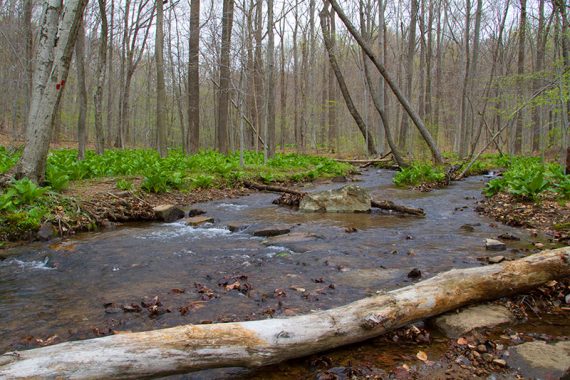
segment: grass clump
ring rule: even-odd
[[[426,163],[416,162],[409,166],[404,168],[394,176],[393,182],[398,186],[416,186],[422,184],[428,184],[442,182],[445,178],[445,173],[443,167],[433,166]]]
[[[486,196],[492,196],[500,192],[505,192],[513,195],[523,200],[539,201],[541,195],[546,192],[555,193],[558,199],[570,199],[570,176],[566,175],[560,165],[555,163],[543,163],[539,158],[533,157],[510,157],[505,166],[507,170],[503,173],[502,177],[491,180],[485,187],[484,192]]]

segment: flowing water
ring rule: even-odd
[[[34,346],[43,339],[57,335],[57,341],[88,338],[116,331],[141,331],[182,324],[265,318],[299,314],[342,305],[376,292],[406,285],[412,281],[407,276],[411,269],[419,268],[423,279],[449,269],[484,265],[480,259],[491,254],[484,247],[484,240],[506,232],[521,236],[521,241],[508,243],[508,250],[501,255],[514,258],[528,255],[531,239],[525,231],[498,224],[474,211],[476,201],[481,198],[484,177],[472,177],[426,194],[397,188],[392,185],[393,172],[370,170],[364,172],[358,185],[370,190],[374,197],[425,209],[426,218],[407,217],[378,211],[367,214],[310,214],[270,204],[277,195],[260,193],[240,198],[193,205],[215,218],[215,223],[196,228],[188,227],[183,222],[128,225],[114,231],[86,234],[57,243],[38,243],[4,252],[7,258],[0,262],[0,352]],[[293,232],[309,233],[312,238],[274,244],[250,234],[257,226],[290,225]],[[159,296],[163,313],[151,316],[148,311],[125,313],[119,306],[138,303]],[[232,233],[226,227],[236,223],[251,225],[247,230]],[[340,187],[337,183],[308,187],[308,191]],[[466,224],[472,225],[472,232],[461,229]],[[347,229],[355,228],[357,232],[347,233]]]

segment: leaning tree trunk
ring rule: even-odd
[[[53,121],[64,89],[79,28],[87,0],[67,0],[62,11],[62,0],[46,0],[38,39],[38,45],[31,103],[26,134],[26,144],[17,169],[17,176],[21,177],[25,176],[36,182],[41,182],[44,178],[48,151],[51,138]]]
[[[355,106],[350,95],[349,91],[339,66],[331,39],[330,18],[335,16],[329,13],[326,9],[323,9],[320,14],[321,26],[326,49],[328,54],[331,68],[334,72],[342,94],[348,109],[362,134],[365,140],[368,144],[367,149],[369,155],[376,155],[377,153],[374,137],[362,118]]]
[[[210,368],[229,367],[258,367],[308,355],[372,338],[410,323],[446,312],[471,303],[503,297],[535,287],[553,279],[570,276],[570,247],[547,251],[518,260],[495,265],[448,271],[422,282],[351,303],[345,306],[286,319],[268,319],[255,321],[201,325],[188,325],[146,332],[122,334],[75,342],[69,342],[33,350],[7,353],[0,357],[0,378],[65,378],[84,379],[101,378],[112,379],[163,376]]]
[[[413,121],[432,153],[433,158],[436,163],[441,164],[443,163],[443,158],[433,138],[421,119],[410,103],[407,97],[403,95],[398,85],[391,75],[380,62],[372,50],[360,35],[335,0],[325,0],[330,3],[345,25],[350,33],[365,52],[380,73],[384,78],[398,100]]]

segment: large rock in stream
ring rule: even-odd
[[[299,207],[299,211],[312,212],[329,212],[333,213],[354,212],[368,212],[371,208],[371,198],[369,193],[365,190],[355,185],[349,185],[341,188],[315,193],[305,195],[301,201]]]
[[[450,312],[435,318],[434,323],[446,336],[453,338],[457,338],[470,331],[479,328],[490,328],[497,325],[512,322],[515,318],[513,314],[504,306],[491,304],[484,304],[469,307],[456,312]]]

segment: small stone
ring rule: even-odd
[[[504,345],[502,344],[496,344],[496,350],[498,351],[502,351],[504,349]]]
[[[108,220],[109,219],[103,219],[105,220],[101,221],[101,227],[106,230],[112,230],[116,229],[117,224]]]
[[[488,261],[491,264],[496,264],[501,262],[505,260],[505,257],[503,256],[494,256],[489,258]]]
[[[435,325],[444,332],[446,336],[454,338],[459,337],[472,330],[478,328],[489,328],[501,324],[513,321],[515,317],[506,307],[498,305],[477,305],[462,310],[457,313],[447,313],[435,318]]]
[[[48,222],[46,222],[41,225],[37,233],[38,240],[39,239],[43,241],[48,241],[52,239],[55,235],[55,230],[52,224]]]
[[[274,227],[269,227],[257,229],[258,230],[253,231],[253,235],[255,236],[262,237],[266,237],[277,236],[287,234],[291,231],[289,227],[281,226],[272,226]]]
[[[244,230],[248,228],[249,226],[248,224],[244,224],[239,222],[232,222],[227,224],[227,228],[228,228],[230,232],[239,232]]]
[[[180,207],[170,204],[164,204],[154,207],[153,210],[157,219],[168,223],[173,222],[180,219],[184,217],[185,215],[184,211]]]
[[[566,304],[570,304],[570,293],[566,295],[565,298],[565,302]]]
[[[495,359],[491,362],[497,365],[502,367],[506,367],[506,363],[507,364],[505,360],[501,359]]]
[[[481,344],[477,346],[477,351],[481,353],[486,353],[487,351],[487,349],[485,345],[483,344]]]
[[[504,233],[500,235],[499,234],[498,239],[505,240],[520,241],[520,238],[517,236],[510,233]]]
[[[461,230],[468,232],[474,232],[475,230],[475,229],[472,225],[468,224],[465,224],[460,227]]]
[[[188,217],[193,217],[205,214],[206,212],[200,209],[190,209],[188,212]]]
[[[335,183],[343,183],[348,182],[348,180],[346,176],[339,176],[332,178],[332,182]]]
[[[499,251],[506,250],[506,246],[503,242],[493,239],[486,239],[485,246],[487,250],[494,251]]]
[[[185,221],[186,225],[195,227],[206,223],[212,223],[214,222],[214,218],[210,217],[201,216],[198,216],[194,217],[186,218]]]
[[[491,363],[495,358],[492,354],[486,353],[485,352],[482,356],[482,357],[487,363]]]
[[[413,279],[417,279],[421,277],[421,272],[418,268],[414,268],[408,273],[407,277]]]
[[[544,244],[539,242],[535,242],[537,243],[534,243],[534,246],[539,249],[540,249],[544,248]]]

